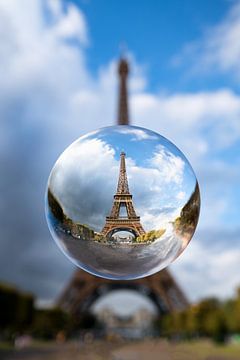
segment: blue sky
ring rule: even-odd
[[[116,62],[119,56],[119,44],[125,42],[127,46],[126,54],[131,64],[131,74],[129,83],[131,120],[134,125],[150,128],[168,138],[187,156],[199,179],[202,199],[202,208],[199,226],[195,236],[188,248],[170,269],[191,300],[206,296],[232,296],[240,281],[239,273],[240,251],[239,233],[240,129],[240,96],[239,92],[240,72],[240,1],[234,1],[130,1],[81,1],[77,2],[58,0],[0,0],[0,165],[2,170],[0,180],[1,202],[0,211],[1,245],[0,260],[0,280],[9,281],[35,293],[43,300],[54,299],[71,275],[73,268],[56,247],[51,239],[44,217],[44,198],[45,188],[50,170],[58,157],[66,147],[80,136],[97,128],[114,124],[116,117],[117,91]],[[9,260],[13,258],[13,263],[9,268]]]
[[[121,48],[125,48],[133,52],[137,59],[146,69],[148,86],[148,90],[164,90],[168,92],[205,90],[218,88],[220,86],[226,86],[227,82],[232,80],[227,77],[212,76],[211,81],[207,79],[189,79],[187,74],[174,65],[174,58],[186,44],[193,42],[202,37],[210,28],[223,19],[233,2],[224,0],[203,1],[179,0],[166,2],[162,1],[126,1],[109,1],[107,7],[105,1],[75,1],[84,11],[88,20],[90,37],[90,45],[87,51],[89,69],[95,74],[98,70],[99,66],[103,65],[121,53]]]

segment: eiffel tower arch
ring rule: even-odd
[[[88,311],[97,299],[106,294],[114,290],[125,289],[138,291],[138,293],[146,296],[155,304],[159,314],[165,314],[176,310],[179,311],[184,309],[188,306],[188,302],[184,294],[173,278],[169,271],[165,270],[148,277],[140,279],[128,281],[115,281],[96,277],[81,270],[77,270],[70,282],[63,292],[58,300],[58,305],[65,311],[71,314],[75,317],[80,317],[84,312]]]

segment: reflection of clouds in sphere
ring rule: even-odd
[[[102,227],[102,220],[101,215],[99,220],[99,225],[97,221],[102,212],[108,197],[110,203],[117,181],[118,163],[114,158],[114,150],[101,140],[95,139],[90,140],[85,140],[81,143],[76,142],[64,152],[57,162],[54,169],[54,176],[50,180],[50,186],[53,192],[60,201],[67,215],[76,221],[80,221],[83,223],[88,223],[92,226]]]
[[[186,205],[197,188],[196,178],[188,162],[181,152],[171,143],[166,139],[151,131],[136,127],[123,126],[104,128],[84,136],[76,141],[60,156],[51,173],[49,181],[49,189],[57,205],[63,214],[63,225],[54,218],[54,210],[49,206],[47,216],[51,232],[59,244],[64,244],[64,251],[76,264],[97,275],[118,278],[132,278],[139,277],[155,272],[168,265],[183,249],[190,240],[195,229],[197,221],[199,206],[198,193],[191,201],[190,205]],[[124,240],[123,235],[115,236],[102,232],[106,219],[110,214],[116,192],[119,177],[120,155],[123,150],[129,189],[131,195],[136,216],[140,216],[140,221],[145,234],[138,233],[133,229],[130,237]],[[80,224],[87,226],[95,235],[89,235],[89,239],[81,238],[80,232],[86,233],[86,228],[79,229]],[[125,217],[129,217],[127,201],[122,197],[115,198],[115,202],[121,202],[121,209],[125,206],[126,213]],[[118,230],[126,230],[127,221],[123,220],[119,211],[117,223],[122,225]],[[192,203],[195,203],[194,217]]]

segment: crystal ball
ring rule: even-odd
[[[97,130],[79,138],[66,149],[57,160],[49,176],[46,194],[46,217],[51,234],[62,251],[74,264],[92,274],[106,278],[120,280],[135,279],[150,275],[166,267],[180,255],[191,240],[198,222],[200,206],[199,186],[193,170],[183,153],[171,142],[155,132],[135,126],[112,126]]]

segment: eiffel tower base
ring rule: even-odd
[[[107,217],[105,225],[103,229],[102,230],[102,234],[110,237],[115,233],[119,231],[126,231],[130,232],[136,237],[145,233],[145,232],[140,222],[141,221],[137,219],[131,220],[133,219],[112,219],[108,217]]]

